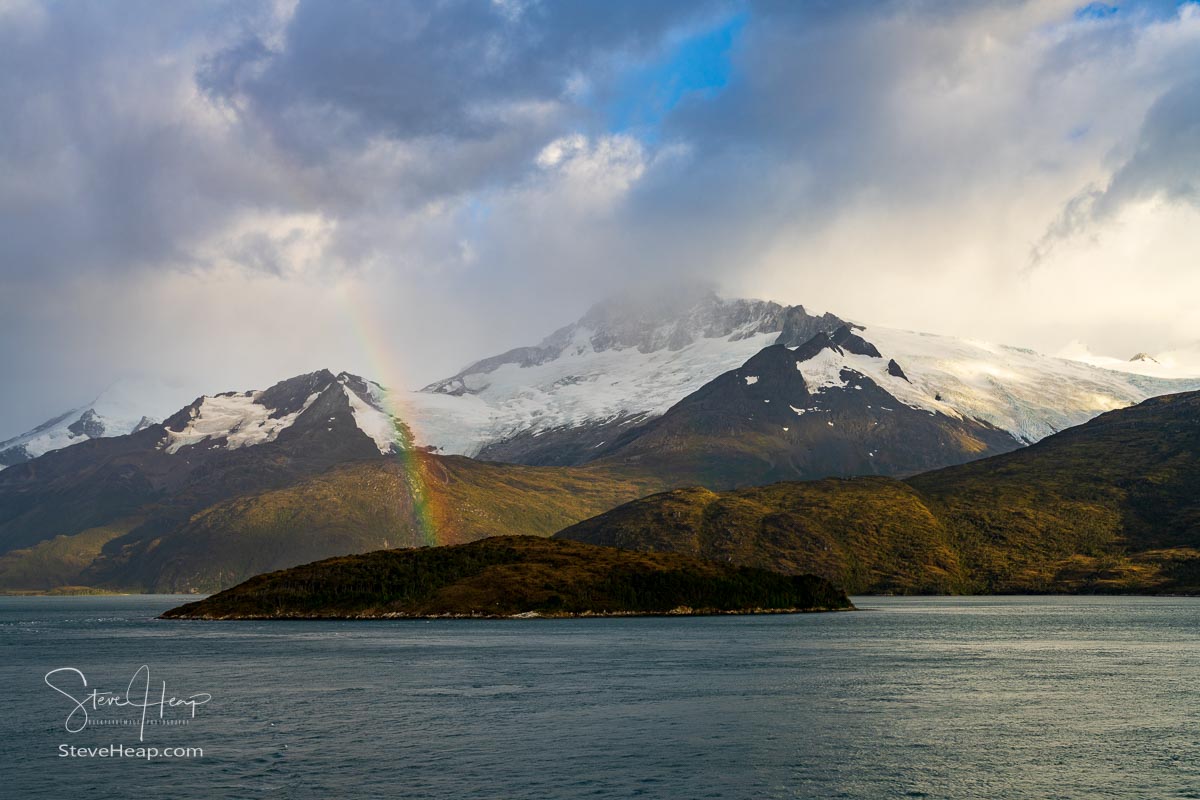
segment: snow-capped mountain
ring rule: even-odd
[[[1079,362],[1048,356],[1029,349],[866,325],[856,331],[902,368],[907,380],[901,381],[888,374],[879,361],[851,354],[837,359],[824,355],[831,362],[823,366],[826,381],[833,370],[846,365],[867,375],[907,404],[930,411],[983,421],[1009,432],[1028,444],[1065,428],[1080,424],[1104,412],[1138,403],[1149,397],[1200,388],[1200,378],[1167,379],[1101,368]],[[814,373],[810,380],[821,380]],[[804,369],[817,370],[816,365]]]
[[[202,396],[162,421],[127,435],[89,439],[0,471],[0,589],[36,589],[67,585],[158,591],[216,591],[256,574],[336,555],[392,547],[461,542],[503,533],[551,534],[569,524],[665,486],[653,476],[605,475],[602,470],[539,469],[412,452],[408,430],[385,409],[378,386],[353,375],[322,370],[281,381],[266,389]]]
[[[60,414],[26,433],[0,442],[0,469],[38,456],[44,453],[94,438],[128,434],[156,423],[188,401],[192,395],[176,386],[149,379],[126,379],[114,383],[90,402]]]
[[[763,300],[721,299],[708,290],[686,289],[671,295],[615,298],[592,307],[580,320],[553,333],[537,346],[521,348],[476,362],[451,377],[404,396],[396,404],[413,429],[418,442],[445,452],[532,463],[576,463],[586,459],[586,452],[626,426],[659,415],[717,375],[734,368],[779,339],[782,332],[805,341],[817,332],[834,330],[844,322],[831,314],[809,315],[802,306],[787,307]]]
[[[760,485],[782,480],[808,480],[833,476],[908,475],[1018,449],[1023,444],[1009,433],[982,422],[905,403],[889,390],[909,385],[900,367],[845,324],[830,334],[820,332],[795,349],[779,343],[763,349],[738,368],[722,374],[671,407],[664,415],[627,429],[610,444],[596,449],[596,464],[670,475],[677,481],[720,489]]]
[[[297,428],[316,433],[337,434],[340,429],[353,430],[368,437],[380,453],[393,453],[412,445],[411,436],[404,423],[385,410],[386,392],[377,384],[345,372],[334,375],[326,369],[282,381],[267,389],[225,393],[200,397],[165,421],[157,448],[170,455],[197,451],[236,450],[276,441],[284,432]]]
[[[356,376],[322,370],[281,381],[261,391],[230,392],[198,398],[160,423],[151,423],[128,435],[91,438],[0,471],[0,545],[16,548],[34,543],[54,532],[78,532],[80,524],[103,524],[130,514],[151,502],[160,502],[167,517],[231,496],[288,485],[336,465],[370,459],[412,446],[408,430],[383,409],[377,398],[379,388]]]
[[[591,460],[631,427],[659,416],[717,376],[741,366],[763,348],[778,343],[795,349],[820,332],[833,333],[845,323],[841,318],[767,301],[721,298],[704,289],[681,288],[674,292],[616,297],[595,306],[576,322],[556,331],[539,343],[475,362],[454,375],[416,391],[383,387],[353,375],[334,376],[360,428],[385,452],[409,429],[414,443],[444,453],[531,464],[577,464]],[[1008,432],[1022,442],[1031,442],[1107,411],[1137,403],[1151,396],[1200,388],[1200,378],[1174,378],[1187,354],[1157,354],[1151,359],[1103,361],[1103,366],[1004,345],[858,324],[855,331],[886,358],[828,351],[804,367],[806,380],[815,387],[835,381],[845,367],[861,372],[909,406],[955,418],[980,421]],[[0,467],[99,436],[125,434],[174,412],[187,400],[121,383],[95,400],[0,445]],[[303,414],[310,395],[290,399],[285,410],[261,401],[269,391],[212,395],[192,404],[189,418],[175,420],[161,447],[169,454],[199,446],[234,449],[272,440]]]
[[[597,305],[576,323],[556,331],[540,344],[479,361],[451,377],[397,398],[395,405],[411,425],[418,442],[444,452],[531,463],[581,463],[630,426],[661,415],[674,404],[725,371],[736,369],[764,347],[777,343],[797,348],[819,332],[833,332],[844,322],[831,314],[811,315],[801,308],[761,301],[719,299],[713,293],[689,291],[666,300],[660,297],[637,302],[624,298]],[[887,357],[882,359],[831,350],[804,367],[806,380],[816,386],[831,383],[846,366],[868,376],[908,405],[956,418],[977,420],[999,428],[1028,443],[1112,409],[1128,406],[1152,396],[1200,388],[1200,378],[1174,379],[1138,374],[1139,361],[1117,370],[1041,354],[1028,349],[867,325],[855,330]],[[904,378],[888,373],[889,362],[896,362]]]
[[[240,556],[231,556],[214,572],[205,539],[195,540],[196,530],[208,530],[231,547],[230,532],[272,530],[264,545],[252,547],[260,572],[354,548],[425,542],[410,462],[438,484],[448,514],[477,515],[475,535],[520,529],[530,518],[572,521],[641,494],[686,483],[719,487],[830,475],[907,474],[1013,449],[1051,429],[1146,395],[1181,390],[1185,385],[1092,367],[1021,350],[844,323],[836,318],[757,301],[728,301],[706,296],[673,305],[600,307],[544,344],[491,359],[419,392],[390,392],[356,375],[319,370],[255,390],[201,396],[166,418],[126,435],[89,437],[0,471],[0,585],[7,562],[19,579],[25,556],[4,557],[59,536],[113,536],[72,540],[72,583],[101,586],[220,587],[246,576]],[[585,470],[538,469],[420,455],[399,464],[384,454],[445,442],[429,432],[455,437],[461,449],[498,461],[589,465]],[[339,540],[348,528],[372,531],[380,496],[393,497],[407,506],[396,539]]]
[[[169,454],[196,448],[232,450],[273,441],[326,393],[333,394],[325,403],[343,403],[355,427],[369,437],[381,452],[392,452],[411,440],[407,428],[384,409],[388,394],[377,384],[346,372],[336,375],[324,370],[278,383],[268,389],[206,395],[189,402],[191,395],[181,396],[181,390],[152,381],[123,381],[116,383],[90,403],[57,416],[25,434],[0,443],[0,469],[35,458],[45,453],[97,438],[121,436],[151,428],[165,420],[160,449]],[[331,431],[336,416],[329,417],[327,426]]]
[[[195,514],[212,508],[223,520],[242,511],[220,505],[239,496],[252,506],[261,494],[296,487],[337,467],[358,465],[373,479],[383,480],[392,469],[407,481],[406,464],[420,462],[421,454],[399,464],[381,454],[411,447],[409,434],[378,404],[376,387],[353,375],[322,370],[281,381],[261,391],[231,392],[200,397],[164,420],[126,435],[86,439],[0,471],[0,585],[23,587],[26,566],[42,582],[59,580],[45,573],[38,556],[16,553],[60,536],[71,553],[73,583],[153,586],[159,579],[190,587],[215,557],[227,560],[209,576],[214,586],[226,585],[243,567],[236,542],[227,542],[223,552],[214,552],[183,532],[168,546],[163,538],[168,532],[185,530]],[[291,516],[280,519],[278,509],[267,503],[248,529],[250,541],[264,520],[278,531],[278,538],[267,547],[251,546],[246,556],[266,559],[263,566],[288,565],[353,549],[387,547],[391,530],[365,525],[355,545],[349,545],[338,503],[358,484],[319,485]],[[348,506],[374,523],[374,504],[360,499]],[[409,543],[421,543],[409,517],[402,517]],[[178,571],[164,561],[179,558]],[[313,525],[321,525],[322,535],[313,535]],[[88,538],[70,538],[89,530]]]

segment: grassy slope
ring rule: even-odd
[[[5,591],[44,591],[62,587],[69,587],[80,583],[82,574],[100,554],[104,545],[127,532],[141,522],[140,518],[115,521],[111,524],[89,529],[70,536],[59,536],[27,548],[11,551],[0,556],[0,587]]]
[[[900,481],[875,477],[775,484],[723,493],[697,489],[677,490],[647,497],[566,529],[559,536],[603,545],[689,553],[722,562],[744,564],[791,573],[812,572],[854,592],[887,590],[906,593],[957,592],[969,590],[969,580],[945,528],[916,491]]]
[[[635,552],[535,537],[496,537],[461,546],[380,551],[331,559],[256,577],[207,599],[171,610],[163,616],[211,618],[428,616],[433,615],[502,616],[533,612],[551,615],[594,613],[667,613],[684,606],[697,612],[734,612],[760,610],[830,610],[850,607],[845,594],[821,579],[718,564],[676,554]]]
[[[1114,591],[1119,590],[1200,592],[1200,427],[1200,392],[1154,398],[1132,408],[1108,413],[1084,425],[1064,431],[1025,450],[971,464],[918,476],[909,480],[941,518],[952,524],[957,548],[988,587],[1028,590]]]
[[[425,512],[414,509],[411,473],[399,459],[380,459],[344,465],[290,487],[248,495],[217,504],[197,514],[184,526],[106,558],[93,569],[91,584],[143,588],[158,591],[216,591],[259,573],[332,556],[393,547],[463,543],[494,535],[529,534],[548,536],[565,526],[662,487],[662,483],[644,478],[626,477],[588,468],[566,469],[493,464],[457,457],[422,456],[417,460]]]
[[[1110,413],[1023,450],[901,481],[879,478],[780,484],[721,494],[692,490],[665,493],[635,502],[567,529],[560,535],[600,544],[679,551],[788,571],[815,571],[853,592],[943,592],[1074,591],[1200,592],[1200,392],[1153,399],[1136,407]]]

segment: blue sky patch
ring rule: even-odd
[[[1074,15],[1076,19],[1083,20],[1097,20],[1106,19],[1115,15],[1120,11],[1119,6],[1098,2],[1092,2],[1076,10]]]
[[[630,70],[618,84],[615,97],[608,114],[610,130],[615,133],[638,129],[642,139],[654,139],[661,122],[670,111],[686,98],[716,96],[729,82],[732,71],[730,52],[737,37],[745,25],[746,15],[741,13],[726,20],[716,27],[678,41],[668,48],[660,59],[639,65]]]

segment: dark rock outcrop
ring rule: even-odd
[[[827,334],[818,333],[796,351],[779,344],[765,348],[739,368],[723,374],[675,404],[662,416],[632,427],[600,451],[596,464],[633,467],[672,477],[679,485],[696,484],[714,488],[746,486],[774,481],[857,475],[908,475],[1012,450],[1022,445],[1008,433],[980,421],[954,417],[904,404],[869,377],[846,367],[840,370],[837,386],[808,387],[800,367],[822,349],[844,352]],[[841,335],[842,343],[863,351],[855,335]]]
[[[783,324],[780,334],[774,343],[790,347],[797,347],[809,341],[819,334],[829,334],[845,325],[844,321],[832,314],[811,315],[801,306],[790,306],[783,311]]]
[[[898,363],[894,359],[890,359],[887,368],[888,374],[902,379],[911,383],[906,375]]]
[[[105,428],[93,409],[87,409],[80,417],[80,418],[68,426],[68,430],[75,436],[87,436],[91,438],[98,438],[104,436],[105,432]]]

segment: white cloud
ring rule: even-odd
[[[647,154],[638,139],[624,135],[603,136],[593,141],[581,134],[573,134],[553,141],[544,147],[535,162],[550,178],[544,182],[533,179],[530,191],[554,203],[566,201],[574,211],[594,212],[610,208],[624,196],[647,170]]]
[[[241,216],[189,253],[189,261],[205,270],[223,270],[239,268],[257,272],[271,273],[288,279],[302,279],[313,276],[330,267],[329,249],[336,232],[336,223],[317,213],[252,212]]]

